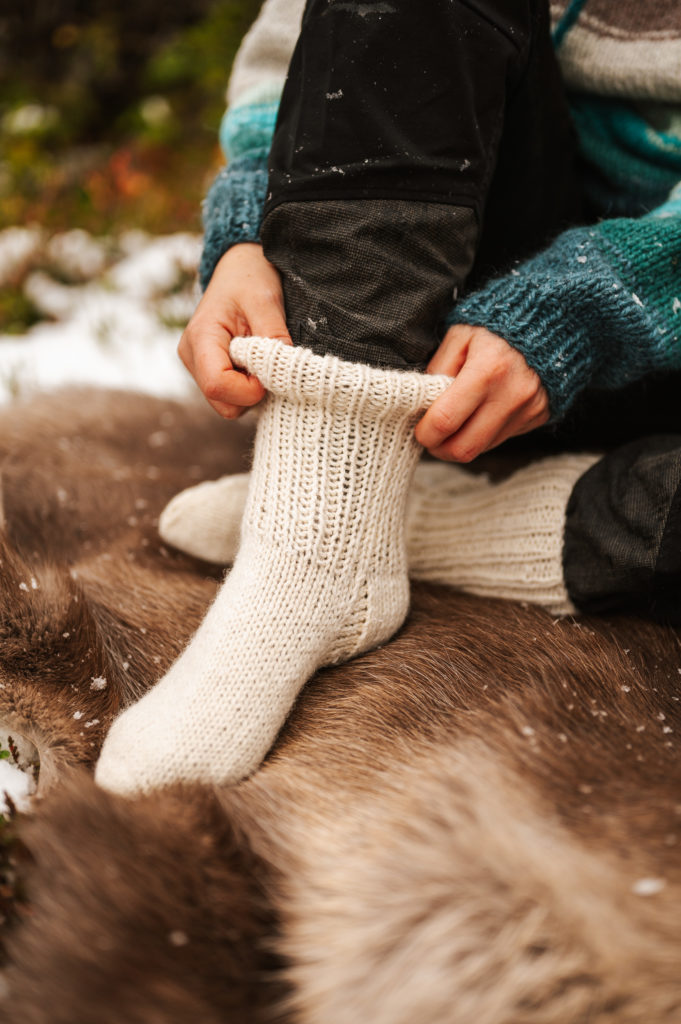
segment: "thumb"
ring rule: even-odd
[[[270,295],[267,300],[256,299],[248,310],[244,310],[247,316],[251,332],[255,336],[261,336],[279,340],[289,345],[293,344],[285,319],[283,300],[283,296]]]

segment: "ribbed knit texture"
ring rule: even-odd
[[[548,249],[461,301],[448,321],[484,326],[514,345],[540,377],[548,393],[553,418],[560,418],[584,387],[619,388],[656,370],[681,368],[681,210],[675,198],[645,218],[607,220],[594,227],[574,229],[559,236]]]
[[[593,455],[565,455],[543,459],[498,484],[457,466],[429,462],[418,464],[407,498],[406,535],[408,569],[411,578],[443,584],[486,596],[524,600],[544,607],[553,614],[566,614],[575,611],[564,585],[562,563],[563,536],[567,503],[575,483],[599,458]],[[230,564],[236,556],[239,542],[239,524],[244,510],[249,474],[237,474],[191,487],[175,497],[163,512],[158,528],[165,541],[181,550],[217,564]]]
[[[575,612],[564,584],[562,556],[566,509],[574,485],[599,457],[594,455],[563,455],[541,460],[522,469],[500,483],[492,483],[486,476],[474,475],[460,468],[441,464],[425,464],[411,489],[407,536],[410,574],[413,578],[450,585],[474,594],[525,601],[541,606],[553,614],[562,615]]]
[[[319,666],[343,661],[388,639],[400,626],[407,612],[409,591],[404,537],[405,499],[420,450],[412,432],[416,421],[450,382],[450,378],[375,369],[266,339],[234,339],[230,350],[235,363],[256,376],[268,391],[258,425],[241,546],[233,569],[185,652],[153,690],[115,721],[105,742],[95,777],[102,787],[127,795],[178,781],[235,782],[254,771],[270,748],[302,685]]]

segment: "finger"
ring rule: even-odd
[[[485,450],[502,431],[507,418],[501,409],[485,405],[480,408],[464,423],[460,429],[442,443],[428,450],[434,457],[448,461],[464,463],[470,462]]]
[[[228,336],[224,334],[217,340],[204,336],[200,343],[194,345],[193,354],[193,374],[199,387],[209,402],[242,407],[255,405],[263,398],[265,390],[257,379],[234,368],[228,354]]]
[[[222,417],[229,420],[237,419],[249,410],[245,407],[224,403],[213,400],[207,399],[209,405]]]
[[[536,414],[534,403],[529,402],[520,409],[510,415],[505,404],[489,403],[482,407],[463,425],[459,431],[435,449],[429,449],[430,454],[446,461],[468,463],[484,452],[492,449],[511,437],[526,433],[544,424],[548,418],[548,412],[542,409],[541,413]]]
[[[507,424],[503,428],[491,442],[485,450],[491,450],[510,438],[531,432],[545,425],[549,418],[548,410],[528,418],[527,416],[515,417]]]
[[[417,441],[429,450],[439,447],[450,435],[456,433],[486,399],[488,394],[488,381],[465,363],[463,368],[456,378],[440,397],[436,400],[416,426],[415,435]]]
[[[440,345],[428,364],[426,372],[434,374],[444,374],[455,377],[460,371],[465,361],[472,334],[471,328],[467,325],[458,324],[449,328]]]

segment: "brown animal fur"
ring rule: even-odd
[[[195,411],[150,399],[92,398],[74,413],[72,400],[49,399],[13,414],[14,439],[5,440],[7,541],[2,555],[3,591],[0,715],[38,743],[51,793],[21,832],[36,862],[28,877],[31,912],[12,936],[9,1008],[28,1024],[173,1024],[188,1020],[237,1023],[281,1018],[303,1024],[450,1024],[659,1024],[681,1020],[681,890],[680,645],[674,631],[632,620],[555,621],[537,609],[473,598],[436,588],[415,588],[411,618],[392,643],[344,666],[321,672],[305,690],[266,765],[249,780],[229,790],[181,789],[129,803],[98,792],[82,771],[70,778],[68,769],[91,764],[113,712],[157,677],[193,629],[216,584],[201,564],[160,550],[152,520],[169,495],[189,481],[196,451],[206,477],[239,466],[245,434]],[[144,440],[159,429],[161,409],[175,417],[172,454],[165,461]],[[53,536],[40,533],[59,510],[45,498],[58,485],[78,499]],[[36,487],[21,487],[36,454],[40,421],[53,425]],[[90,678],[104,674],[110,683],[104,691],[89,690]],[[662,889],[642,896],[638,882],[653,878]],[[61,454],[56,477],[48,478],[55,447]],[[78,709],[101,726],[85,730]],[[77,437],[90,437],[84,459]],[[148,479],[149,456],[159,470]]]

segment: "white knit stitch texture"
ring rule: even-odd
[[[408,584],[404,532],[406,495],[420,450],[412,431],[418,419],[450,382],[450,378],[377,369],[260,338],[234,339],[230,350],[234,362],[256,376],[268,390],[256,435],[253,465],[239,552],[234,566],[190,644],[161,681],[144,698],[117,718],[106,739],[95,776],[102,787],[124,794],[146,791],[178,781],[235,782],[253,772],[270,748],[302,685],[318,667],[350,658],[388,639],[400,627],[408,608]]]
[[[220,565],[227,565],[233,562],[239,546],[241,525],[250,479],[250,472],[226,476],[214,481],[206,481],[186,489],[175,496],[162,511],[158,524],[158,532],[164,542],[191,556]]]
[[[580,455],[566,454],[543,459],[524,467],[500,483],[444,465],[428,464],[411,489],[408,528],[409,570],[412,578],[453,585],[473,594],[525,601],[542,606],[556,616],[575,612],[566,590],[563,577],[562,552],[567,503],[575,483],[600,456],[590,454]]]
[[[600,456],[587,454],[546,457],[498,484],[456,466],[426,462],[418,465],[408,494],[406,539],[409,574],[412,578],[449,585],[480,595],[530,601],[557,615],[575,612],[563,583],[562,550],[566,505],[575,483]],[[192,555],[219,564],[231,564],[238,548],[238,529],[245,503],[249,474],[237,474],[191,487],[174,497],[162,514],[158,529],[166,542]]]

